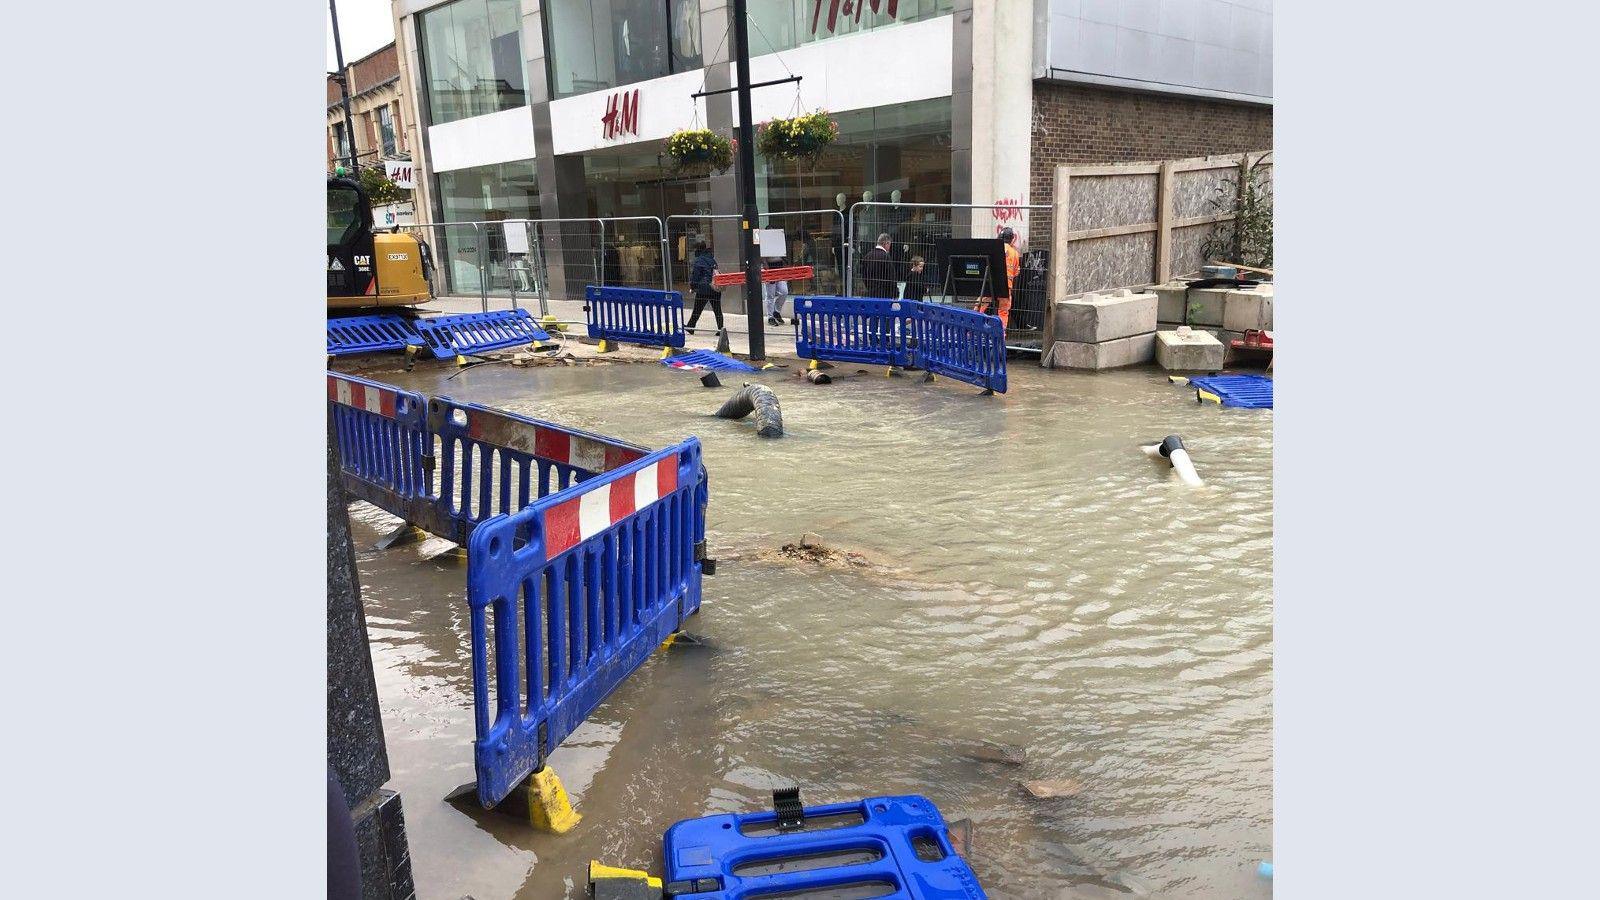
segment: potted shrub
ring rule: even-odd
[[[667,138],[666,150],[677,171],[696,171],[706,173],[725,170],[731,167],[736,144],[728,138],[709,129],[700,128],[676,131]]]
[[[839,131],[837,123],[826,111],[819,111],[790,118],[779,118],[757,125],[756,147],[759,152],[770,159],[790,159],[800,161],[814,162],[824,149],[837,139]]]

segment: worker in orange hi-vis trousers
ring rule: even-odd
[[[999,299],[997,316],[1002,322],[1003,327],[1009,328],[1009,313],[1015,288],[1015,280],[1021,269],[1021,255],[1014,245],[1016,237],[1014,230],[1008,226],[1001,229],[998,235],[1004,245],[1006,264],[1006,274],[1008,285],[1007,297]],[[975,310],[986,313],[993,298],[985,297],[979,300]]]

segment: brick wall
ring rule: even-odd
[[[1189,97],[1145,94],[1088,86],[1035,82],[1029,201],[1034,204],[1052,203],[1053,171],[1057,165],[1149,161],[1266,150],[1272,148],[1272,108]]]

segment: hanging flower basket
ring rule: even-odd
[[[677,171],[708,173],[712,171],[724,171],[731,167],[736,143],[728,138],[708,129],[691,129],[674,132],[667,139],[666,151]]]
[[[769,159],[787,159],[814,162],[824,149],[838,138],[839,131],[837,123],[826,111],[819,110],[813,113],[785,119],[779,118],[757,125],[756,149]]]

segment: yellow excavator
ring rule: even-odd
[[[429,246],[413,235],[397,232],[373,233],[370,200],[359,181],[337,172],[327,180],[327,309],[342,310],[418,305],[435,299],[431,288],[432,261]]]

